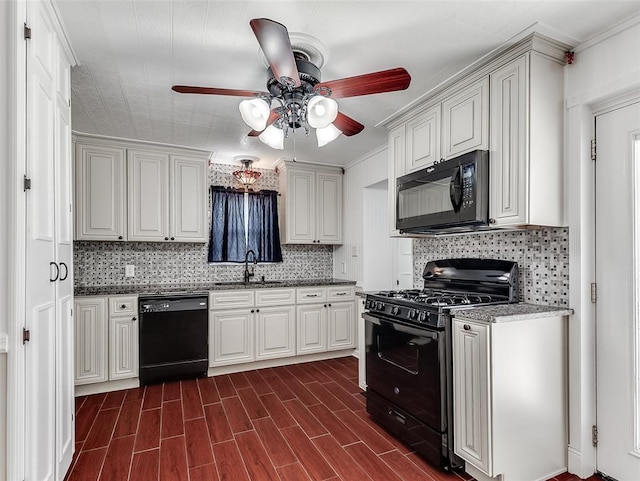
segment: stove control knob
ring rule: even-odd
[[[416,311],[415,309],[411,309],[410,311],[409,309],[408,315],[409,319],[415,319],[416,317]]]
[[[371,301],[367,300],[365,302],[365,309],[370,309],[371,307],[371,303],[372,305]]]
[[[427,313],[423,311],[424,312],[420,312],[419,315],[418,320],[421,322],[425,322],[427,318]]]
[[[385,304],[382,302],[377,302],[376,305],[376,309],[381,311],[384,310]]]
[[[393,308],[392,306],[391,313],[394,315],[398,315],[400,311],[400,308],[398,306],[394,306]]]

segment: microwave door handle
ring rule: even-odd
[[[462,201],[462,188],[461,184],[462,180],[462,166],[459,166],[457,171],[453,176],[450,182],[450,197],[454,210],[454,212],[458,213],[460,209]]]

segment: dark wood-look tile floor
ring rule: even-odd
[[[349,481],[468,481],[472,479],[464,473],[447,473],[431,466],[369,419],[357,380],[357,359],[343,358],[172,383],[76,398],[76,452],[66,481]],[[578,481],[576,476],[563,474],[552,481]]]

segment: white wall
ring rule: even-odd
[[[596,460],[595,451],[591,444],[591,427],[595,422],[595,310],[590,301],[590,283],[594,281],[594,261],[595,257],[594,236],[593,188],[594,182],[593,167],[590,157],[590,141],[594,136],[593,107],[600,103],[631,95],[640,97],[640,51],[637,47],[640,43],[640,17],[635,17],[584,43],[576,48],[575,63],[566,67],[565,91],[566,97],[566,195],[570,232],[570,305],[576,313],[571,317],[569,326],[570,382],[569,471],[586,478],[594,472]]]
[[[361,285],[364,291],[372,291],[389,290],[393,288],[394,271],[393,267],[394,253],[392,239],[389,235],[389,229],[386,220],[388,216],[388,199],[387,180],[362,189],[362,215],[360,223],[362,227],[362,278]]]
[[[344,217],[343,221],[344,231],[343,245],[334,249],[334,277],[353,280],[362,285],[363,278],[363,262],[362,258],[363,238],[363,189],[388,179],[387,147],[384,146],[353,162],[345,168],[344,185]],[[380,222],[387,226],[387,218],[381,218]],[[356,256],[352,256],[354,246],[356,250]]]

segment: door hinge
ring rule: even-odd
[[[593,447],[597,447],[598,441],[598,430],[596,425],[593,425],[592,428],[592,443]]]
[[[596,145],[596,141],[597,140],[593,139],[591,141],[591,159],[592,161],[596,161],[597,154]]]
[[[597,301],[597,285],[594,281],[592,284],[591,282],[591,301],[592,303],[596,303]]]
[[[25,22],[24,27],[24,39],[31,39],[31,29]]]
[[[23,178],[23,190],[26,191],[31,189],[31,179],[26,176],[26,173]]]
[[[25,344],[30,341],[30,330],[23,328],[23,344]]]

